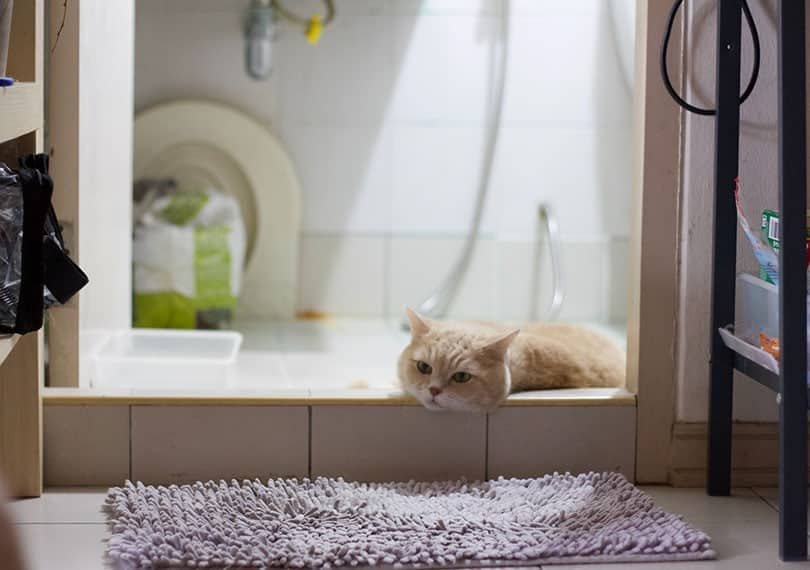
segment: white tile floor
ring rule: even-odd
[[[772,503],[774,489],[736,489],[732,498],[707,497],[701,489],[674,489],[666,487],[644,487],[664,509],[682,514],[691,522],[711,535],[719,560],[708,562],[656,564],[633,564],[631,570],[713,570],[764,570],[783,567],[810,568],[810,563],[781,564],[777,558],[777,512]],[[42,498],[14,502],[11,507],[32,570],[92,570],[104,568],[103,554],[108,533],[101,507],[104,496],[104,489],[51,489]],[[610,570],[628,565],[565,565],[564,570]]]
[[[396,364],[399,354],[408,341],[408,335],[396,319],[361,319],[338,318],[324,320],[280,322],[257,320],[242,320],[233,327],[245,336],[238,359],[237,379],[235,389],[296,391],[309,390],[318,393],[325,390],[351,390],[355,392],[363,387],[394,392],[399,390],[396,378]],[[610,337],[621,346],[626,346],[625,326],[589,322],[581,324],[596,329]]]

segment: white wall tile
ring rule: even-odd
[[[534,317],[541,321],[547,317],[552,295],[552,268],[547,241],[543,238],[539,243],[517,242],[499,242],[498,247],[498,288],[499,314],[504,320],[524,321]],[[600,241],[590,242],[565,242],[561,243],[562,275],[565,297],[562,310],[559,316],[560,320],[587,321],[600,321],[606,318],[606,306],[603,297],[605,274],[605,258],[609,251],[608,245]]]
[[[489,112],[489,92],[497,72],[493,67],[494,53],[501,41],[500,20],[486,14],[472,15],[438,15],[432,13],[420,18],[396,18],[394,31],[393,66],[395,73],[395,86],[390,97],[389,118],[395,121],[430,122],[484,121]]]
[[[546,243],[514,242],[498,242],[498,301],[499,317],[504,320],[520,322],[539,319],[545,316],[550,298],[550,283],[548,253]]]
[[[330,313],[360,315],[380,315],[384,310],[385,258],[386,239],[380,237],[324,236],[303,236],[301,241],[298,309],[303,310],[315,310]]]
[[[546,16],[557,17],[566,16],[570,17],[580,15],[586,16],[592,13],[605,0],[579,0],[568,2],[559,2],[552,0],[507,0],[511,13],[517,16],[523,17],[530,16]]]
[[[266,406],[132,406],[132,478],[146,483],[163,484],[238,478],[256,478],[265,479],[275,476],[306,476],[308,469],[308,411],[306,407]]]
[[[249,7],[251,0],[230,0],[226,2],[219,0],[138,0],[138,10],[142,12],[157,15],[161,15],[172,12],[179,12],[183,13],[192,10],[200,12],[222,12],[241,13]]]
[[[606,316],[602,293],[604,286],[603,259],[607,252],[607,245],[603,242],[585,242],[583,243],[564,243],[562,249],[562,268],[565,281],[565,291],[566,295],[560,316],[560,320],[603,320]]]
[[[608,3],[590,0],[586,2],[537,2],[531,1],[538,11],[533,14],[519,6],[511,11],[510,23],[509,75],[504,117],[507,122],[541,121],[557,124],[591,125],[596,124],[629,125],[631,121],[631,105],[630,92],[624,81],[617,54]]]
[[[478,189],[484,143],[483,132],[477,127],[394,126],[392,135],[393,161],[392,232],[402,234],[467,235],[472,220]],[[483,233],[492,232],[497,226],[498,201],[492,192],[486,204],[482,228]]]
[[[391,242],[389,270],[389,292],[388,311],[391,316],[401,317],[405,306],[416,307],[441,286],[453,267],[463,246],[463,239],[427,239],[415,238],[394,238]],[[451,318],[497,318],[498,250],[494,241],[481,240],[476,247],[470,266],[449,311]]]
[[[359,481],[422,480],[444,480],[464,477],[475,480],[484,479],[486,418],[482,415],[431,412],[420,407],[324,406],[314,406],[312,410],[312,476],[339,476]]]
[[[330,125],[367,125],[381,122],[386,112],[395,87],[395,70],[391,65],[393,43],[391,18],[345,14],[337,2],[337,15],[335,20],[325,28],[317,45],[310,45],[300,31],[283,22],[279,28],[278,40],[275,44],[275,68],[281,77],[283,119],[307,124]],[[324,13],[320,6],[317,11]]]
[[[385,3],[388,13],[399,16],[428,15],[469,15],[484,14],[492,16],[499,16],[502,11],[502,0],[390,0]]]
[[[44,484],[51,486],[119,485],[129,477],[130,442],[129,425],[130,418],[128,406],[43,406],[43,452]]]
[[[500,409],[489,417],[488,477],[535,477],[554,472],[618,471],[633,481],[635,465],[635,407],[628,406],[602,407],[509,407]]]
[[[301,181],[303,204],[302,228],[304,232],[319,233],[385,233],[389,231],[391,220],[392,155],[390,133],[380,125],[373,127],[342,127],[289,124],[285,122],[283,126],[282,139],[287,146]]]
[[[609,320],[619,322],[626,321],[628,313],[629,289],[631,285],[630,277],[631,271],[630,240],[625,238],[615,238],[609,242],[608,255],[604,258],[606,262],[605,277],[605,289],[607,297],[607,315]]]
[[[149,1],[143,3],[139,0],[136,7],[135,54],[135,109],[140,110],[157,103],[182,98],[218,100],[234,106],[270,125],[278,114],[278,76],[267,82],[259,82],[249,79],[244,70],[244,13],[241,9],[219,10],[209,1],[209,9],[197,10],[195,2],[183,2],[187,9],[175,6],[175,2]],[[236,7],[243,3],[234,2],[229,5]]]
[[[544,125],[504,127],[498,152],[493,187],[493,200],[499,203],[499,235],[506,239],[532,239],[537,229],[537,208],[541,202],[552,207],[559,221],[561,234],[566,238],[629,234],[630,199],[632,194],[631,177],[631,157],[632,149],[630,132],[617,129],[574,128]]]

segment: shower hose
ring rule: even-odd
[[[439,288],[415,308],[419,313],[428,317],[439,318],[445,316],[450,305],[456,295],[469,266],[480,232],[480,228],[489,189],[491,185],[492,171],[501,123],[508,56],[509,24],[508,1],[504,5],[501,21],[499,57],[497,59],[497,75],[491,101],[491,115],[487,124],[489,128],[484,151],[482,169],[475,201],[472,221],[463,246],[456,261]],[[550,320],[556,318],[563,302],[564,296],[557,221],[548,205],[540,205],[538,212],[538,221],[544,223],[549,246],[552,271],[552,300],[546,318]],[[406,320],[401,323],[406,330],[409,325]],[[529,317],[536,318],[536,314]]]

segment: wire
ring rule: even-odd
[[[669,14],[665,34],[662,41],[660,56],[660,71],[666,89],[672,98],[683,108],[688,111],[699,115],[708,116],[716,116],[716,109],[701,108],[691,104],[679,95],[672,84],[668,71],[667,60],[668,46],[676,15],[684,0],[676,0],[673,4]],[[758,78],[760,67],[760,53],[761,49],[759,36],[755,22],[746,0],[742,0],[741,5],[745,19],[751,33],[754,60],[751,75],[748,84],[740,98],[740,104],[744,103],[752,93]]]
[[[310,22],[310,18],[302,17],[290,11],[283,6],[280,0],[272,0],[273,7],[286,19],[301,26],[306,30]],[[323,27],[327,25],[334,19],[335,13],[335,9],[333,0],[323,0],[327,13],[322,23]]]

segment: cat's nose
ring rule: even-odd
[[[429,391],[433,397],[435,397],[439,395],[442,391],[440,388],[434,386],[430,386],[432,387],[429,387]]]

